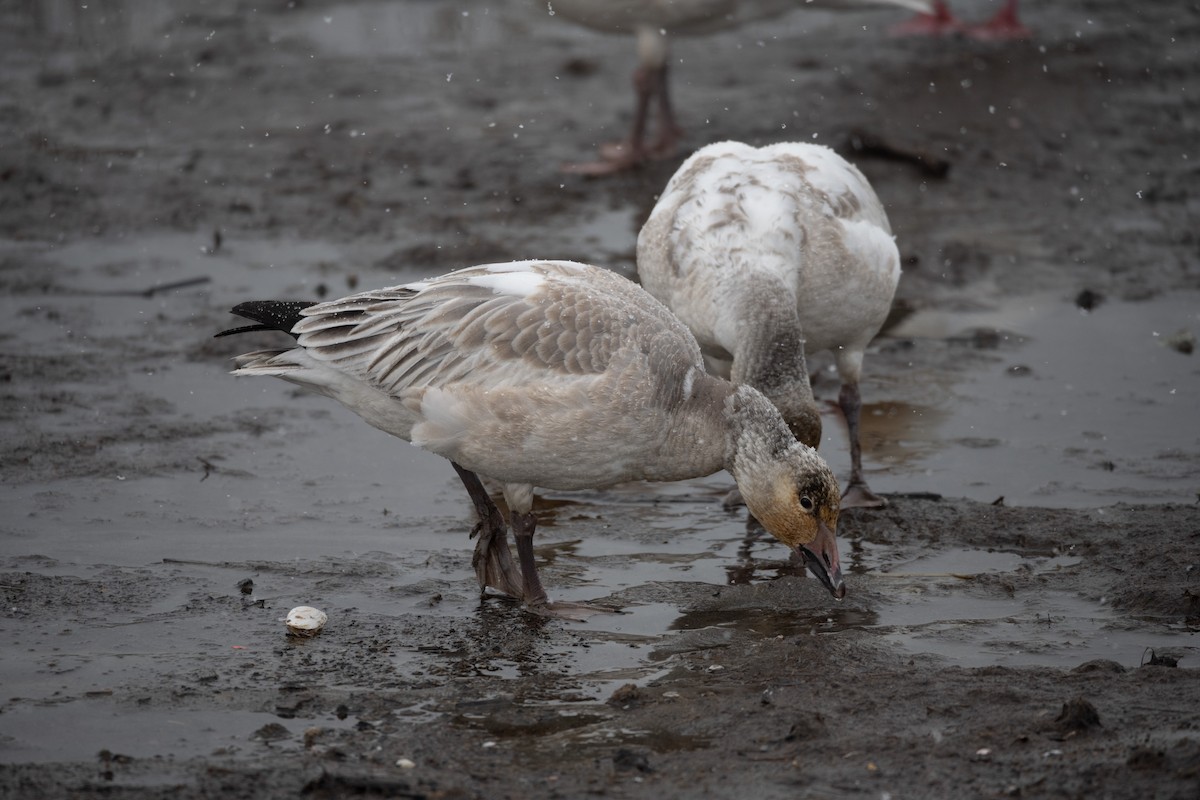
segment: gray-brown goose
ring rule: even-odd
[[[535,526],[532,504],[534,487],[562,490],[592,489],[634,480],[673,481],[730,470],[750,510],[768,531],[803,557],[823,584],[839,599],[845,594],[835,536],[840,504],[836,479],[815,450],[795,440],[776,408],[759,391],[706,374],[698,343],[676,317],[637,285],[605,269],[564,261],[526,261],[471,267],[428,280],[357,294],[325,303],[258,301],[238,305],[232,312],[259,323],[217,335],[276,328],[295,336],[295,346],[238,355],[235,375],[274,376],[340,401],[375,427],[451,460],[479,515],[474,565],[479,583],[524,601],[532,610],[570,615],[562,606],[550,603],[537,573],[532,542]],[[501,483],[518,549],[518,563],[511,558],[504,518],[484,489],[479,475]]]

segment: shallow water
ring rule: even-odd
[[[1036,666],[1071,667],[1093,659],[1111,659],[1130,669],[1148,658],[1148,651],[1167,651],[1180,658],[1180,666],[1200,665],[1200,642],[1195,631],[1176,629],[1152,620],[1134,621],[1114,615],[1105,598],[1091,599],[1061,591],[1039,592],[1037,598],[982,596],[972,590],[972,579],[983,574],[1000,575],[1022,571],[1053,578],[1055,572],[1073,567],[1081,560],[1072,556],[1026,556],[1011,552],[953,549],[882,567],[879,574],[889,588],[888,601],[880,605],[877,626],[884,639],[911,653],[936,655],[963,666]]]
[[[1190,419],[1200,393],[1200,368],[1194,358],[1163,345],[1168,334],[1200,324],[1200,293],[1178,293],[1135,303],[1112,300],[1085,314],[1055,296],[1007,300],[993,312],[916,314],[891,336],[940,345],[976,328],[1001,330],[993,358],[961,369],[868,376],[865,422],[866,462],[873,484],[882,491],[928,491],[989,501],[1003,495],[1008,505],[1097,506],[1124,501],[1193,500],[1197,477],[1184,468],[1200,449],[1200,432]],[[115,473],[108,489],[25,485],[9,490],[7,504],[17,512],[9,553],[34,552],[67,561],[143,564],[146,541],[153,540],[158,554],[181,559],[202,559],[215,548],[232,560],[318,557],[394,551],[401,535],[406,550],[429,552],[465,546],[455,535],[470,516],[459,487],[441,459],[381,435],[325,398],[298,395],[281,383],[232,379],[208,361],[176,361],[127,373],[128,389],[166,404],[174,418],[201,421],[281,406],[295,409],[294,418],[265,417],[262,441],[228,451],[209,476],[182,486],[178,478]],[[202,236],[162,235],[79,243],[31,254],[63,268],[71,295],[53,297],[66,311],[50,320],[28,318],[25,329],[47,356],[76,349],[78,342],[140,336],[148,313],[179,318],[178,341],[203,342],[214,332],[196,325],[196,307],[227,307],[246,297],[314,296],[321,284],[341,292],[327,265],[369,263],[377,253],[307,242],[239,241],[210,256]],[[650,553],[639,543],[593,538],[571,545],[570,554],[592,596],[643,582],[637,563],[678,577],[717,583],[736,579],[736,561],[778,550],[771,542],[747,540],[738,519],[711,511],[730,481],[721,474],[680,484],[550,496],[554,502],[585,503],[579,513],[604,515],[606,507],[632,507],[643,525],[664,531],[661,547]],[[612,239],[631,224],[629,213],[608,211],[581,217],[579,235]],[[845,472],[845,452],[837,411],[828,410],[823,451],[837,472]],[[195,278],[208,282],[145,298],[138,291]],[[0,299],[0,311],[15,318],[31,305],[30,297]],[[422,277],[420,273],[380,276],[366,271],[361,280],[377,286]],[[287,520],[286,546],[262,528]],[[553,514],[542,522],[546,547],[556,534]],[[940,387],[928,405],[908,400],[928,395],[930,385]],[[86,503],[61,502],[77,490],[89,497]],[[28,246],[9,242],[6,251],[30,255]],[[354,531],[330,531],[352,519]],[[305,445],[297,451],[286,444],[299,436]],[[193,525],[206,530],[203,540],[192,536]],[[222,479],[222,472],[258,479]]]
[[[315,720],[286,720],[273,713],[232,710],[132,708],[103,696],[67,704],[11,707],[0,718],[0,740],[10,737],[21,744],[0,746],[0,762],[17,763],[52,761],[93,761],[104,748],[120,757],[146,758],[155,756],[182,759],[198,756],[228,756],[269,746],[278,750],[296,750],[303,733]],[[338,720],[335,715],[327,715],[318,721],[328,728],[351,727],[357,720]],[[267,726],[273,727],[266,739],[258,735]]]
[[[348,577],[315,589],[311,572],[338,573],[337,562],[316,563],[278,574],[256,567],[254,599],[267,601],[270,611],[246,604],[237,613],[227,604],[207,609],[191,605],[207,593],[228,594],[235,580],[252,572],[251,565],[172,563],[177,587],[136,612],[83,625],[79,620],[32,638],[12,619],[0,621],[7,642],[4,671],[8,701],[0,722],[0,763],[93,757],[102,747],[131,756],[168,755],[180,758],[264,747],[254,733],[270,722],[280,722],[294,734],[312,725],[335,727],[356,723],[326,714],[293,723],[274,714],[131,705],[119,687],[153,683],[155,674],[185,669],[180,681],[210,680],[218,691],[235,665],[255,663],[255,650],[279,635],[283,609],[296,602],[315,602],[330,611],[332,631],[354,619],[422,613],[464,618],[459,634],[486,651],[499,619],[524,613],[505,602],[480,616],[476,601],[454,593],[462,578],[406,560],[402,572],[372,578],[363,559],[344,562]],[[723,649],[757,638],[836,636],[849,630],[876,634],[885,644],[918,657],[935,656],[965,667],[990,665],[1071,667],[1101,657],[1133,669],[1155,653],[1178,658],[1180,667],[1200,666],[1200,648],[1194,631],[1176,630],[1150,620],[1134,624],[1111,613],[1104,603],[1061,592],[1040,593],[1038,602],[972,594],[971,577],[983,573],[1001,574],[1030,569],[1048,574],[1071,567],[1077,560],[960,549],[902,562],[878,563],[871,581],[887,583],[886,599],[865,608],[830,606],[808,612],[771,611],[758,607],[686,612],[670,602],[631,603],[617,615],[601,614],[584,623],[552,623],[569,627],[570,640],[536,638],[521,656],[473,658],[469,673],[503,681],[538,674],[570,674],[580,689],[562,701],[542,701],[562,720],[538,719],[538,736],[525,746],[548,747],[561,737],[584,744],[651,741],[663,733],[597,725],[579,701],[601,702],[624,684],[646,685],[663,675],[672,654],[706,651],[711,670],[721,670]],[[403,676],[463,670],[463,653],[397,643],[392,649],[392,667]],[[630,583],[671,580],[672,571],[651,555],[628,553],[606,559]],[[486,708],[451,715],[458,724],[479,727],[499,737],[520,735]],[[593,595],[614,583],[613,576],[584,558],[588,584],[555,593],[563,598]],[[708,539],[712,562],[728,559],[738,537]],[[37,571],[79,576],[90,571],[74,565],[41,563]],[[426,602],[431,585],[444,587],[448,596],[431,611]],[[700,574],[686,577],[713,580],[720,571],[716,562]],[[401,715],[438,713],[397,706]],[[550,557],[546,574],[563,577]]]
[[[996,310],[976,313],[919,312],[891,333],[895,338],[969,340],[980,329],[988,342],[995,331],[993,363],[954,375],[918,373],[888,377],[879,391],[905,391],[905,383],[944,385],[944,395],[929,413],[918,405],[899,414],[867,408],[868,438],[878,414],[888,416],[887,442],[872,454],[884,464],[879,483],[903,491],[928,490],[985,501],[1003,497],[1008,505],[1090,507],[1120,502],[1195,502],[1200,480],[1192,465],[1200,451],[1200,428],[1195,423],[1195,409],[1200,407],[1200,360],[1169,344],[1176,334],[1200,331],[1200,292],[1176,292],[1137,302],[1111,300],[1086,313],[1058,295],[1003,299]]]

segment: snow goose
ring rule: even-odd
[[[675,119],[669,96],[667,79],[669,38],[680,35],[702,35],[736,28],[746,23],[778,16],[800,8],[849,9],[900,7],[926,13],[933,11],[929,0],[822,0],[813,4],[811,0],[551,0],[546,5],[549,13],[598,32],[636,36],[638,64],[633,73],[633,83],[636,97],[634,118],[630,136],[626,141],[601,148],[600,161],[567,165],[565,171],[578,174],[601,175],[622,171],[651,158],[668,158],[674,155],[682,132]],[[650,103],[656,100],[660,119],[656,138],[648,144],[645,139]]]
[[[218,334],[277,329],[295,336],[295,346],[238,355],[234,375],[275,376],[339,401],[377,428],[451,460],[480,518],[473,564],[480,584],[523,600],[533,611],[570,616],[568,606],[549,603],[534,561],[533,487],[567,490],[602,487],[633,480],[672,481],[730,470],[752,514],[774,535],[804,558],[821,581],[839,600],[845,593],[835,535],[840,505],[836,479],[815,450],[795,440],[776,408],[758,391],[706,375],[699,345],[677,318],[634,283],[602,268],[564,261],[523,261],[466,268],[429,280],[354,295],[324,303],[258,301],[239,304],[231,312],[258,323]],[[500,482],[517,544],[519,566],[512,561],[504,518],[485,490],[479,475]]]
[[[843,507],[887,505],[867,487],[862,471],[859,433],[861,365],[865,349],[888,315],[900,274],[899,257],[883,207],[865,178],[855,167],[824,146],[800,143],[781,143],[759,148],[731,141],[703,147],[684,162],[669,183],[638,236],[637,268],[644,287],[673,311],[694,332],[711,372],[754,386],[775,403],[799,440],[815,448],[821,440],[821,424],[810,383],[805,354],[832,350],[842,382],[839,403],[848,424],[852,467]]]

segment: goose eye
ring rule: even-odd
[[[802,508],[807,511],[812,511],[814,507],[813,501],[807,496],[802,496],[799,501]]]

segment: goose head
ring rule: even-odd
[[[760,393],[748,386],[739,386],[726,405],[731,429],[727,467],[733,476],[751,514],[774,536],[802,557],[810,570],[838,600],[846,594],[835,536],[840,508],[840,490],[833,472],[814,449],[796,440],[777,409]]]

